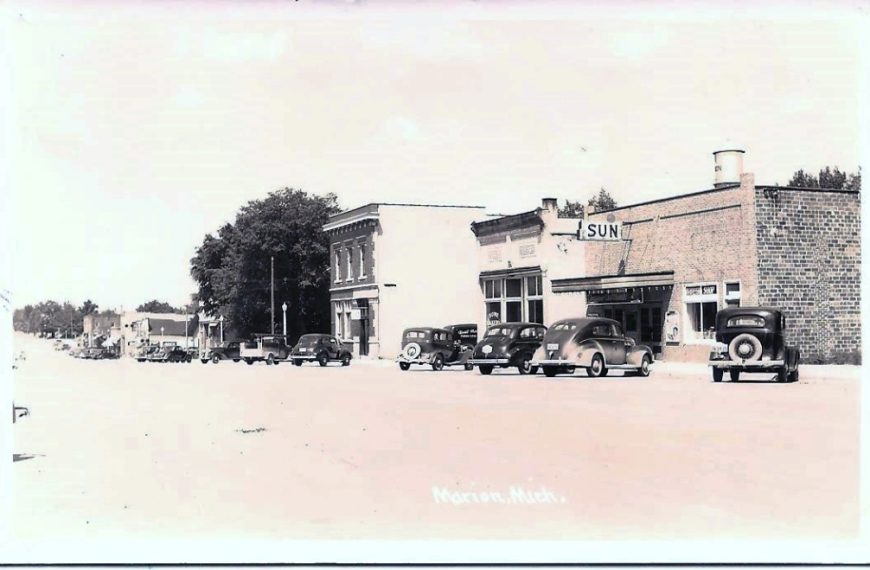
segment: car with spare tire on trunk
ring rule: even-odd
[[[410,369],[411,365],[427,365],[436,371],[440,371],[445,367],[461,366],[466,370],[472,370],[473,366],[470,361],[473,350],[477,342],[477,325],[472,323],[450,325],[443,327],[413,327],[404,330],[402,338],[401,353],[396,359],[401,370],[406,371]]]

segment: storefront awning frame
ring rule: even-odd
[[[674,282],[674,271],[669,271],[646,273],[568,278],[552,280],[552,289],[553,293],[564,292],[580,292],[616,288],[646,287],[653,286],[672,286]]]

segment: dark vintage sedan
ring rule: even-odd
[[[240,347],[244,340],[239,339],[224,342],[216,346],[210,348],[207,353],[201,356],[202,363],[212,362],[217,363],[223,360],[231,360],[234,362],[239,362],[241,358],[240,355]]]
[[[510,367],[516,367],[520,374],[535,374],[539,368],[531,364],[534,354],[540,346],[546,332],[547,328],[540,324],[532,323],[506,323],[492,326],[486,330],[483,338],[475,347],[470,362],[474,366],[484,375],[490,374],[495,367],[505,368]]]
[[[401,354],[396,359],[401,370],[405,371],[409,370],[412,364],[429,365],[436,371],[440,371],[446,366],[462,366],[467,370],[473,369],[470,359],[477,336],[477,329],[475,324],[446,325],[444,328],[428,327],[407,328],[403,333]]]
[[[643,376],[649,376],[654,359],[652,350],[644,345],[636,345],[633,339],[624,335],[620,323],[611,319],[587,317],[559,320],[549,328],[533,358],[531,364],[542,368],[546,376],[551,377],[561,373],[573,373],[577,367],[584,368],[590,377],[599,377],[606,376],[609,370],[624,370],[628,374]]]
[[[155,352],[149,355],[149,361],[162,363],[167,362],[191,362],[192,358],[190,353],[187,350],[180,346],[174,344],[172,345],[165,345]]]
[[[301,366],[305,361],[315,361],[322,367],[327,366],[329,362],[339,362],[344,366],[349,366],[352,359],[352,354],[335,336],[324,334],[306,334],[301,337],[290,353],[289,359],[297,366]]]
[[[711,351],[709,364],[712,368],[713,381],[720,382],[726,369],[732,381],[738,381],[741,372],[776,372],[778,382],[795,382],[799,380],[798,366],[800,355],[798,348],[786,344],[784,336],[786,321],[784,314],[779,309],[768,307],[734,307],[720,310],[716,316],[716,343]]]

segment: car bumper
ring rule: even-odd
[[[468,360],[468,363],[472,365],[505,365],[510,363],[510,359],[506,358],[475,358]]]
[[[785,365],[785,361],[783,360],[740,361],[728,360],[712,360],[708,362],[708,366],[715,368],[744,368],[748,369],[752,368],[757,369],[779,368]]]
[[[531,363],[532,366],[578,366],[575,362],[564,359],[546,359],[544,360],[532,360]]]
[[[402,356],[396,357],[396,362],[402,364],[402,363],[411,364],[431,364],[432,357],[427,355],[411,359]]]
[[[298,355],[293,354],[288,358],[291,360],[310,360],[312,361],[317,359],[317,356],[312,354]]]

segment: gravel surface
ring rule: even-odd
[[[22,538],[209,537],[369,539],[442,538],[541,539],[850,538],[859,531],[859,367],[803,366],[799,384],[781,384],[765,381],[713,384],[703,364],[656,363],[650,378],[608,378],[520,376],[514,371],[499,371],[488,377],[458,369],[436,373],[420,367],[405,373],[389,362],[354,361],[349,368],[231,363],[154,364],[131,361],[83,361],[52,350],[50,342],[17,335],[15,351],[27,354],[15,372],[15,400],[33,413],[14,425],[13,535]]]

